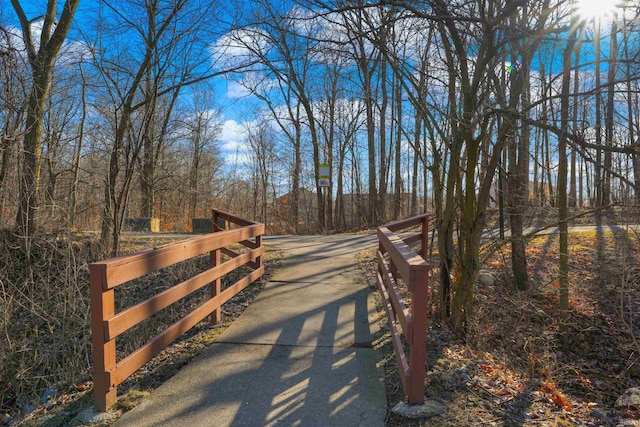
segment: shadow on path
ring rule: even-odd
[[[343,240],[329,239],[336,236],[321,236],[321,240],[307,237],[297,242],[292,237],[283,248],[290,256],[274,274],[273,279],[249,307],[209,349],[157,390],[138,407],[123,416],[118,425],[127,426],[169,425],[208,426],[269,426],[273,425],[326,426],[384,426],[385,406],[384,384],[378,364],[381,355],[372,346],[378,334],[375,312],[368,287],[355,264],[355,252],[371,237],[345,236]]]

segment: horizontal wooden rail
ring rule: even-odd
[[[261,277],[265,271],[261,260],[265,250],[261,242],[266,226],[217,210],[212,210],[213,233],[160,248],[147,250],[121,257],[93,263],[89,266],[90,272],[94,387],[93,394],[96,408],[104,411],[116,401],[118,385],[184,333],[208,316],[215,322],[221,321],[220,307],[244,288]],[[127,282],[205,253],[209,253],[210,268],[131,307],[115,312],[115,288]],[[133,327],[199,289],[209,285],[210,297],[197,308],[167,328],[147,343],[119,361],[116,360],[116,338]],[[242,266],[249,266],[252,271],[225,289],[221,290],[221,277]],[[226,247],[237,243],[246,248],[247,252],[241,253]],[[224,221],[230,224],[230,229],[226,230],[218,221]],[[221,253],[225,254],[230,258],[221,263]]]
[[[427,261],[428,239],[428,215],[424,214],[390,224],[378,227],[379,250],[377,251],[378,271],[377,278],[378,286],[389,323],[394,350],[399,366],[404,391],[411,405],[419,405],[424,403],[424,378],[426,370],[426,338],[428,291],[430,265]],[[410,309],[406,306],[398,285],[399,278],[403,280],[411,294]],[[401,237],[395,233],[401,231],[406,235],[406,228],[420,227],[419,232]],[[400,336],[401,331],[409,347],[409,357],[407,358]],[[416,242],[421,242],[419,252],[414,251],[409,245]]]

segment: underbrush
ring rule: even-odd
[[[456,337],[436,314],[439,310],[436,303],[428,321],[427,342],[427,371],[425,386],[427,398],[443,400],[448,408],[444,414],[426,421],[411,421],[389,413],[387,423],[393,426],[466,426],[487,425],[524,426],[545,425],[616,426],[626,417],[634,417],[639,414],[615,409],[615,401],[627,388],[640,386],[640,310],[640,245],[638,237],[632,231],[612,233],[576,233],[570,235],[570,314],[563,324],[559,310],[558,261],[558,236],[554,235],[538,237],[530,241],[527,250],[530,290],[517,292],[510,273],[510,250],[508,244],[492,254],[483,268],[496,279],[493,284],[475,284],[475,316],[465,340]],[[390,407],[404,399],[392,346],[388,343],[384,348],[388,403]],[[372,251],[361,255],[366,270],[375,271],[375,260]],[[434,270],[433,301],[437,298],[438,271]],[[437,253],[432,264],[437,267]]]
[[[99,253],[97,242],[86,238],[77,238],[68,234],[41,234],[27,241],[5,230],[0,233],[0,247],[5,248],[0,255],[0,414],[29,413],[38,403],[45,403],[61,389],[89,380],[91,357],[89,282],[88,263],[96,259]]]
[[[482,287],[477,290],[477,318],[472,343],[478,351],[489,352],[509,369],[528,381],[533,388],[529,395],[531,402],[551,403],[549,410],[564,412],[563,418],[579,424],[598,421],[594,418],[606,414],[600,421],[608,419],[612,424],[619,415],[614,409],[615,400],[628,388],[640,385],[639,336],[637,313],[640,300],[639,276],[636,267],[640,260],[640,247],[638,237],[632,231],[611,233],[575,233],[570,235],[569,260],[569,317],[561,321],[559,304],[558,263],[558,235],[543,236],[533,239],[528,248],[531,288],[525,292],[516,292],[510,278],[509,252],[507,247],[500,256],[494,256],[486,266],[497,278],[495,285]],[[541,418],[544,412],[530,405],[531,416],[535,419]]]

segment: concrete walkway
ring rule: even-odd
[[[285,260],[256,299],[207,351],[156,390],[136,408],[119,419],[118,426],[276,426],[383,426],[386,402],[382,369],[378,365],[381,355],[371,347],[379,333],[369,289],[356,265],[354,255],[360,250],[378,244],[375,235],[338,235],[334,236],[287,236],[265,239],[265,244],[285,249]]]

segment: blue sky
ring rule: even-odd
[[[233,79],[216,78],[211,82],[215,90],[216,103],[212,107],[219,108],[222,113],[223,126],[220,138],[221,147],[228,156],[234,156],[243,145],[245,126],[243,122],[250,122],[260,103],[256,98],[250,95],[248,91]],[[81,1],[76,19],[77,25],[68,39],[83,40],[78,28],[89,28],[94,20],[98,2]],[[42,13],[46,6],[46,0],[31,0],[22,2],[30,19]],[[17,25],[12,7],[5,0],[0,10],[0,18],[10,25]],[[595,2],[597,10],[604,11],[609,0],[582,0],[591,4]],[[592,46],[584,45],[583,61],[592,51]],[[605,40],[602,45],[603,55],[607,56],[606,52],[608,45]],[[603,24],[603,32],[607,33],[608,23],[606,19]],[[561,54],[556,51],[556,58],[559,64]],[[211,39],[209,44],[213,45],[219,40]],[[606,74],[606,64],[603,64],[602,72]],[[231,49],[228,54],[232,55],[238,52]],[[534,63],[532,68],[536,73],[537,67]],[[59,1],[59,8],[63,2]]]
[[[244,138],[244,129],[241,122],[245,120],[255,105],[255,101],[247,97],[247,91],[237,84],[223,77],[212,79],[211,83],[215,91],[215,104],[211,107],[220,109],[222,113],[223,125],[220,140],[221,147],[227,155],[234,156]],[[74,21],[74,25],[67,39],[66,45],[62,53],[68,52],[74,44],[79,52],[87,48],[84,42],[84,35],[87,29],[93,29],[92,25],[95,21],[98,8],[98,2],[90,1],[80,1]],[[0,7],[0,19],[3,25],[12,27],[17,39],[20,35],[19,24],[14,10],[9,1],[3,1]],[[47,0],[22,0],[21,4],[29,20],[45,14]],[[58,0],[58,9],[61,10],[64,2]],[[38,26],[37,21],[33,28],[37,31]],[[214,44],[217,40],[211,40],[210,44]]]

